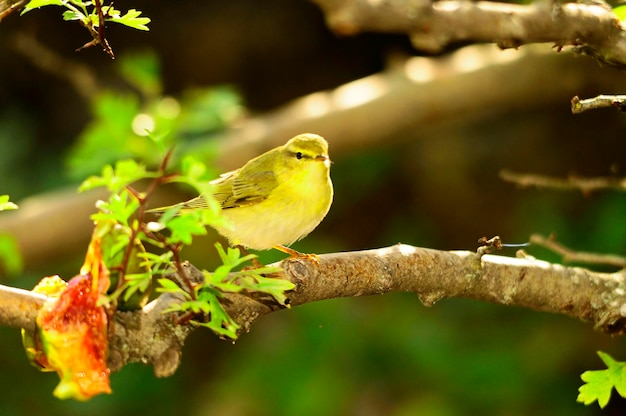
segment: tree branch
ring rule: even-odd
[[[28,2],[28,0],[0,0],[0,22],[6,17],[14,12],[22,9]]]
[[[467,251],[441,251],[404,245],[397,245],[381,249],[320,255],[318,265],[304,258],[288,259],[276,265],[284,268],[283,278],[294,282],[297,288],[289,294],[290,304],[296,306],[331,298],[363,296],[400,292],[415,292],[425,306],[430,306],[445,298],[465,298],[565,315],[593,324],[594,328],[613,334],[623,334],[626,330],[626,290],[623,273],[599,273],[580,268],[566,267],[529,258],[512,258],[490,255],[481,256]],[[138,312],[116,312],[110,329],[109,364],[114,371],[131,362],[140,362],[153,365],[157,376],[169,376],[177,369],[182,353],[181,349],[187,335],[194,329],[188,325],[177,325],[174,315],[161,312],[180,299],[165,293]],[[16,327],[25,326],[32,328],[37,311],[42,301],[42,296],[4,288],[0,293],[0,324]],[[243,294],[226,294],[224,301],[225,309],[241,327],[241,332],[248,332],[257,318],[282,308],[273,302]],[[197,279],[202,274],[190,265],[190,275]]]
[[[600,95],[595,97],[581,100],[578,96],[573,97],[571,101],[571,110],[573,114],[579,114],[590,110],[601,109],[599,108],[617,107],[621,112],[626,111],[626,95]]]
[[[552,237],[547,238],[538,234],[532,234],[529,241],[533,244],[544,247],[561,256],[563,262],[568,263],[578,263],[615,266],[621,268],[626,268],[626,257],[612,254],[602,254],[596,253],[575,251],[559,243]]]
[[[584,194],[588,194],[595,191],[604,190],[613,190],[622,192],[626,191],[626,178],[618,177],[581,177],[570,175],[564,178],[563,177],[524,173],[513,172],[505,169],[499,172],[500,178],[508,182],[514,183],[521,187],[536,187],[540,189],[563,190],[579,190]]]
[[[46,300],[47,296],[20,289],[0,285],[0,324],[11,327],[24,328],[30,331],[35,331],[35,320],[36,314]]]
[[[475,2],[447,0],[439,1],[421,0],[415,1],[393,0],[379,1],[357,0],[311,0],[323,10],[328,26],[338,34],[349,35],[367,31],[409,34],[415,48],[437,54],[448,45],[459,42],[486,42],[495,43],[502,48],[516,48],[525,44],[544,42],[554,43],[559,49],[566,46],[574,46],[578,52],[594,56],[603,62],[622,67],[626,66],[626,39],[623,28],[609,6],[592,3],[573,3],[541,2],[525,5],[480,1]]]

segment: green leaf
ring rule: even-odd
[[[231,270],[236,267],[249,261],[258,256],[251,254],[241,257],[241,253],[239,249],[231,247],[227,247],[226,252],[222,246],[219,242],[215,244],[216,249],[221,260],[224,265],[229,267]]]
[[[211,285],[222,292],[225,292],[236,293],[240,292],[245,289],[240,285],[236,283],[226,282],[221,282]]]
[[[215,243],[216,250],[221,260],[224,265],[228,265],[229,263],[229,258],[226,253],[221,243],[217,242],[219,243]]]
[[[287,297],[285,294],[286,291],[293,290],[296,286],[291,282],[283,279],[273,278],[261,278],[255,287],[256,291],[265,293],[270,295],[281,305],[285,306],[287,301]]]
[[[103,186],[108,188],[112,192],[118,192],[123,188],[141,179],[153,177],[157,175],[147,171],[144,166],[131,159],[123,160],[117,162],[114,169],[111,165],[106,165],[102,170],[101,176],[91,176],[82,183],[79,188],[80,192]]]
[[[5,235],[0,235],[0,265],[4,266],[6,273],[10,275],[18,275],[23,269],[23,261],[17,242],[13,236],[4,234]]]
[[[134,160],[129,159],[127,160],[123,160],[116,163],[115,173],[119,182],[117,189],[120,189],[140,179],[148,177],[145,166],[141,165]]]
[[[151,22],[151,19],[146,17],[139,17],[142,12],[134,9],[127,10],[129,11],[125,14],[120,16],[120,12],[111,8],[108,12],[109,16],[106,20],[113,22],[118,23],[140,30],[149,31],[147,24]]]
[[[219,335],[233,339],[237,339],[237,330],[240,326],[226,313],[218,299],[219,293],[215,289],[204,287],[200,293],[197,302],[199,303],[203,303],[205,308],[207,308],[205,314],[209,315],[209,322],[203,322],[191,321],[198,325],[204,326],[209,328]]]
[[[603,361],[607,365],[607,369],[591,371],[587,371],[582,374],[581,378],[585,383],[579,389],[579,394],[577,401],[588,405],[598,400],[599,407],[604,408],[608,403],[614,386],[621,397],[626,397],[626,363],[616,361],[609,355],[599,350],[598,354]]]
[[[161,254],[156,254],[148,252],[144,252],[139,255],[144,259],[140,266],[144,267],[148,267],[152,269],[154,274],[159,273],[159,269],[164,268],[170,265],[173,254],[171,251],[167,251]]]
[[[128,274],[124,277],[127,279],[127,288],[124,294],[124,301],[128,302],[132,295],[138,292],[142,293],[147,292],[152,282],[152,273],[147,273],[132,274]]]
[[[621,5],[617,7],[616,7],[612,10],[613,14],[620,20],[620,22],[625,20],[626,18],[626,5]]]
[[[291,282],[283,279],[264,276],[281,272],[283,269],[276,267],[264,267],[242,271],[229,275],[232,269],[250,260],[257,256],[251,255],[241,257],[238,249],[229,247],[225,251],[221,244],[216,243],[215,246],[223,265],[217,267],[215,271],[211,273],[205,270],[203,272],[206,284],[216,288],[223,292],[228,292],[235,293],[245,290],[249,292],[258,292],[267,294],[271,296],[280,304],[285,306],[287,301],[286,292],[295,288],[295,285]]]
[[[262,274],[267,274],[276,273],[283,270],[279,268],[266,267],[259,269],[245,270],[237,273],[238,282],[242,288],[250,292],[258,292],[267,294],[273,297],[281,305],[286,306],[287,298],[285,292],[295,289],[295,285],[291,282],[287,280],[273,277],[266,277]]]
[[[118,194],[112,194],[108,201],[99,201],[97,204],[99,211],[90,217],[95,221],[100,222],[109,221],[121,224],[126,227],[130,227],[131,218],[138,208],[140,204],[138,200],[127,191],[125,191]]]
[[[231,325],[224,326],[224,321],[220,322],[219,320],[212,320],[206,324],[205,322],[191,321],[193,323],[199,326],[207,327],[213,331],[220,336],[234,340],[238,339],[236,330],[240,327],[233,321],[229,324]]]
[[[14,203],[9,201],[9,196],[7,195],[0,195],[0,211],[11,210],[19,209],[18,208],[18,206]]]
[[[175,244],[180,242],[186,245],[192,244],[193,236],[204,235],[208,234],[206,228],[199,220],[197,213],[193,212],[186,212],[181,215],[173,218],[167,223],[167,227],[171,230],[171,234],[168,238],[168,241]]]
[[[78,11],[70,10],[66,10],[68,11],[63,12],[62,16],[64,21],[71,21],[78,20],[82,21],[86,19],[87,16],[86,16]]]
[[[158,282],[161,286],[156,290],[160,292],[173,293],[184,293],[184,291],[173,281],[169,279],[165,278],[160,278],[162,279],[158,279]]]
[[[214,286],[222,282],[228,278],[231,270],[230,266],[223,264],[218,266],[213,273],[206,272],[205,277],[205,281],[210,284]]]
[[[21,12],[20,15],[22,15],[34,9],[46,6],[56,5],[57,6],[64,6],[63,1],[59,0],[31,0],[24,8]]]

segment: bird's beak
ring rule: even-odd
[[[323,162],[326,167],[329,168],[332,162],[327,155],[317,155],[314,160],[317,161]]]

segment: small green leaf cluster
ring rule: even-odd
[[[145,166],[142,165],[134,160],[130,159],[117,162],[114,167],[110,165],[104,166],[101,176],[90,176],[80,185],[79,190],[81,192],[100,187],[105,187],[119,200],[124,189],[140,179],[151,178],[155,178],[159,175],[154,172],[148,172]],[[109,202],[114,203],[114,201]]]
[[[141,179],[158,178],[158,172],[148,172],[145,167],[133,160],[123,160],[112,166],[108,165],[103,168],[101,176],[91,176],[82,183],[79,190],[85,191],[99,187],[106,187],[111,193],[107,201],[97,201],[98,211],[91,216],[95,225],[94,236],[100,238],[103,260],[111,274],[111,285],[109,291],[111,299],[119,309],[133,309],[143,306],[147,300],[152,280],[152,273],[149,256],[144,247],[147,238],[141,232],[141,221],[136,214],[144,202],[144,197],[130,186]]]
[[[253,260],[256,256],[248,254],[242,258],[240,251],[229,247],[226,252],[220,245],[215,245],[223,265],[219,266],[213,273],[204,272],[206,281],[223,292],[230,292],[235,293],[243,291],[262,293],[269,295],[273,298],[281,305],[288,306],[285,292],[294,289],[293,283],[282,279],[270,278],[264,276],[280,273],[282,269],[274,267],[257,267],[253,269],[245,269],[234,275],[230,272],[241,265]]]
[[[110,6],[105,6],[107,7],[103,7],[103,12],[106,17],[107,15],[106,21],[118,23],[136,29],[146,31],[150,30],[149,29],[146,24],[150,23],[151,19],[147,17],[140,17],[141,11],[130,9],[124,14]]]
[[[192,280],[183,264],[180,254],[183,247],[192,244],[194,237],[207,234],[207,226],[227,226],[219,205],[212,196],[210,183],[206,179],[207,166],[190,157],[184,158],[181,164],[182,170],[179,175],[166,175],[165,170],[168,154],[158,171],[150,171],[143,165],[133,160],[120,161],[113,166],[105,166],[100,175],[90,177],[80,186],[81,191],[105,186],[111,193],[108,200],[97,202],[98,212],[92,215],[96,227],[94,232],[101,242],[102,258],[110,272],[111,280],[108,302],[120,309],[134,309],[145,305],[155,277],[160,285],[158,292],[178,293],[183,300],[166,311],[179,313],[183,320],[209,328],[223,338],[236,339],[239,326],[227,313],[221,303],[225,293],[237,293],[244,292],[256,296],[273,298],[275,302],[287,306],[288,301],[285,292],[294,288],[292,282],[268,276],[282,270],[274,267],[261,267],[234,271],[254,259],[254,255],[241,255],[238,249],[229,248],[225,251],[219,243],[216,248],[223,263],[213,272],[203,270],[204,281],[199,283]],[[165,182],[178,182],[193,188],[206,199],[206,209],[182,210],[177,205],[167,209],[157,220],[145,222],[147,200],[156,187]],[[133,188],[138,181],[147,179],[152,182],[146,191],[140,192]],[[147,246],[153,247],[155,252],[146,251]]]
[[[285,292],[295,287],[291,282],[281,279],[265,277],[272,274],[279,273],[282,269],[274,267],[261,267],[234,272],[232,271],[257,257],[250,254],[243,256],[239,250],[229,247],[225,251],[221,244],[216,243],[215,247],[223,263],[212,273],[203,269],[205,283],[195,287],[195,299],[191,294],[182,292],[180,287],[171,280],[164,278],[159,280],[162,292],[181,293],[185,297],[185,301],[172,307],[167,311],[197,314],[201,313],[205,320],[192,320],[191,323],[209,328],[222,337],[236,339],[239,326],[226,312],[220,302],[225,293],[238,293],[243,292],[270,295],[277,303],[288,307]]]
[[[30,0],[21,12],[22,15],[32,10],[47,6],[60,6],[66,9],[62,14],[64,21],[77,21],[90,32],[93,40],[82,47],[84,47],[101,44],[107,53],[114,59],[113,53],[104,35],[104,25],[108,22],[118,23],[139,30],[148,31],[148,24],[151,20],[150,18],[141,16],[141,11],[131,9],[124,13],[116,9],[111,5],[103,5],[99,2],[76,0]]]
[[[586,371],[581,375],[581,379],[585,382],[579,389],[579,394],[577,401],[588,405],[597,400],[600,407],[604,408],[608,403],[614,387],[620,396],[626,397],[626,362],[620,362],[615,360],[608,354],[598,351],[598,354],[607,367],[603,370]]]

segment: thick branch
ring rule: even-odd
[[[393,0],[379,1],[357,0],[312,0],[324,10],[329,27],[338,33],[349,35],[367,31],[378,32],[405,33],[409,35],[416,48],[430,52],[438,52],[451,43],[460,42],[493,42],[504,48],[515,48],[523,44],[550,42],[559,47],[570,46],[580,47],[579,51],[592,55],[603,61],[619,66],[626,66],[626,42],[623,29],[609,7],[592,3],[565,3],[538,2],[527,5],[480,1],[439,1],[421,0],[415,1]]]
[[[0,285],[0,324],[11,327],[24,328],[30,331],[34,331],[35,327],[35,321],[36,313],[41,307],[47,298],[43,295],[15,288]]]
[[[284,278],[296,283],[296,288],[289,296],[291,305],[296,306],[331,298],[362,296],[399,292],[415,292],[426,306],[430,306],[444,298],[466,298],[566,315],[593,324],[594,328],[613,334],[623,334],[626,330],[626,290],[623,273],[598,273],[583,269],[560,266],[533,259],[522,259],[488,255],[482,256],[466,251],[441,251],[402,245],[382,249],[321,255],[319,265],[303,258],[287,259],[280,264],[285,270]],[[165,376],[172,374],[179,364],[182,346],[186,337],[192,330],[191,326],[177,325],[172,314],[162,314],[163,310],[179,300],[171,295],[162,295],[139,312],[117,312],[111,330],[109,364],[114,371],[131,362],[154,364],[156,375]],[[247,332],[258,318],[282,307],[267,300],[240,294],[226,295],[224,304],[227,311],[241,326],[243,332]],[[0,324],[12,326],[31,326],[42,298],[31,294],[32,298],[24,301],[22,291],[17,291],[17,301],[1,299],[3,307],[0,311]]]

